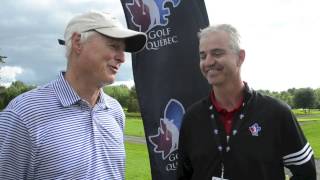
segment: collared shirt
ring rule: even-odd
[[[231,134],[231,132],[233,121],[234,115],[241,109],[243,101],[243,97],[242,96],[240,100],[237,104],[236,108],[232,109],[234,110],[229,111],[221,107],[215,98],[214,92],[212,91],[210,95],[211,102],[213,106],[215,106],[216,109],[220,116],[219,115],[219,120],[223,123],[226,134],[229,135]]]
[[[81,99],[64,78],[62,72],[58,79],[46,85],[18,96],[0,113],[0,179],[113,179],[124,179],[125,160],[124,139],[123,133],[124,125],[124,113],[119,103],[114,99],[107,95],[101,90],[97,104],[93,107],[90,107],[87,102]]]

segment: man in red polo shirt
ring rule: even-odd
[[[245,51],[240,48],[240,37],[236,29],[230,25],[224,24],[205,28],[199,34],[199,42],[200,68],[202,73],[212,87],[212,91],[209,96],[197,102],[188,109],[184,117],[180,131],[179,144],[179,158],[177,174],[177,180],[215,180],[219,179],[238,180],[285,180],[284,166],[290,169],[293,175],[290,179],[299,180],[316,180],[316,172],[312,150],[288,105],[276,99],[261,94],[249,88],[248,84],[241,79],[241,67],[245,58]]]

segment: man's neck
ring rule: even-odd
[[[236,108],[240,101],[243,97],[243,91],[245,87],[244,82],[243,82],[240,80],[239,82],[226,84],[219,86],[213,86],[213,89],[216,101],[219,103],[220,107],[227,110],[228,111],[230,111]]]
[[[96,103],[98,99],[100,91],[100,88],[96,87],[92,85],[91,86],[92,82],[88,82],[84,79],[81,78],[81,76],[78,76],[73,73],[67,71],[65,74],[65,78],[68,83],[70,84],[73,89],[81,98],[82,99],[88,102],[91,107],[93,107]]]

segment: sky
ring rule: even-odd
[[[226,23],[235,26],[241,34],[241,46],[246,52],[246,57],[242,69],[242,77],[252,88],[276,91],[284,91],[290,88],[320,88],[319,70],[320,66],[320,52],[319,48],[320,38],[320,0],[205,0],[210,24]],[[66,69],[65,51],[63,46],[58,45],[57,38],[63,39],[64,28],[69,20],[76,14],[91,10],[96,10],[110,12],[120,20],[125,27],[126,23],[120,0],[10,0],[2,0],[0,8],[0,55],[8,56],[5,64],[1,64],[0,77],[0,84],[7,85],[14,81],[19,80],[30,85],[42,85],[56,78],[59,72]],[[122,66],[115,84],[126,84],[130,86],[134,85],[131,62],[131,54],[126,54],[126,61]]]

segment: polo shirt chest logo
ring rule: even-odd
[[[262,130],[261,125],[260,127],[258,123],[255,123],[249,127],[249,130],[252,136],[259,136],[259,132]]]

